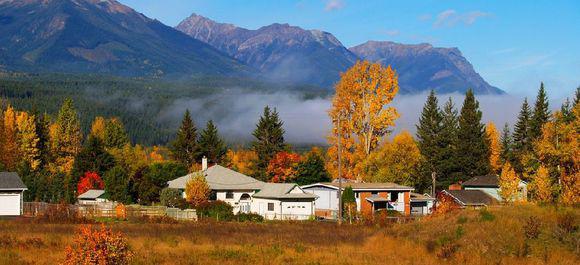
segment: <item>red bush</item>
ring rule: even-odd
[[[98,174],[94,172],[86,172],[82,178],[80,180],[77,186],[77,191],[79,195],[82,194],[91,189],[104,189],[104,182]]]

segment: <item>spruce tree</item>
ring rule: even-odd
[[[424,178],[431,178],[432,171],[438,175],[441,175],[438,171],[439,159],[439,148],[438,143],[442,129],[442,117],[441,112],[438,106],[438,100],[433,89],[431,91],[424,106],[417,127],[417,131],[416,133],[418,145],[420,152],[424,159],[421,167],[421,171]]]
[[[227,147],[223,139],[219,135],[217,128],[211,119],[207,123],[206,128],[201,132],[198,143],[201,157],[206,156],[210,163],[221,163],[223,160],[227,152]]]
[[[438,160],[438,169],[439,173],[438,182],[440,183],[440,187],[445,188],[457,180],[459,169],[457,154],[458,121],[458,115],[451,97],[449,100],[444,104],[442,115],[442,127],[438,142],[439,150],[437,158]]]
[[[561,116],[562,121],[567,124],[572,122],[573,120],[574,122],[574,115],[571,104],[569,100],[569,98],[567,98],[565,102],[562,105],[560,110]]]
[[[542,129],[543,125],[549,121],[550,115],[548,99],[545,91],[543,82],[542,82],[537,96],[532,117],[530,123],[530,137],[534,140],[540,138],[542,133]]]
[[[500,158],[503,165],[507,162],[513,163],[512,145],[512,139],[510,130],[509,125],[507,122],[504,126],[501,136],[501,149]]]
[[[255,164],[255,173],[257,178],[264,181],[268,179],[266,172],[267,167],[272,157],[277,153],[288,148],[286,144],[285,145],[283,123],[279,118],[278,112],[274,109],[273,111],[267,106],[266,106],[262,115],[259,120],[253,133],[255,139],[252,143],[252,149],[257,155],[258,159]]]
[[[190,115],[189,110],[186,110],[180,127],[178,131],[175,139],[171,145],[171,154],[172,158],[181,163],[187,167],[191,166],[197,161],[195,161],[198,155],[199,150],[197,142],[197,129]]]
[[[530,127],[531,119],[531,111],[526,98],[524,100],[518,118],[514,128],[513,139],[513,145],[514,153],[521,154],[532,150],[532,140],[530,135],[531,131]]]
[[[485,126],[481,121],[482,113],[479,109],[479,104],[470,88],[466,94],[460,114],[459,119],[459,127],[457,141],[457,159],[460,172],[462,173],[457,180],[464,181],[471,177],[490,173],[489,150],[489,146],[488,139],[485,132]]]

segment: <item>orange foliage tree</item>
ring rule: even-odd
[[[104,182],[98,174],[94,172],[87,172],[82,176],[77,185],[77,191],[79,195],[82,194],[91,189],[104,189]]]
[[[552,182],[550,178],[548,170],[545,166],[541,165],[534,176],[530,184],[530,190],[532,194],[532,197],[535,201],[544,203],[552,201],[552,197],[553,191]]]
[[[371,63],[367,61],[359,61],[352,67],[342,74],[340,80],[336,86],[336,91],[329,114],[334,126],[332,133],[329,139],[330,148],[328,157],[332,160],[337,160],[337,142],[339,135],[342,147],[341,156],[345,159],[343,171],[346,177],[360,177],[356,166],[370,154],[377,146],[382,137],[389,132],[389,127],[393,126],[395,119],[399,116],[396,109],[389,105],[399,90],[397,73],[390,67],[384,67],[378,63]],[[338,166],[333,163],[328,163],[329,171],[336,177],[334,168]],[[340,122],[340,133],[338,130]]]
[[[301,160],[300,154],[292,153],[284,151],[276,153],[270,161],[267,168],[267,173],[270,177],[270,182],[294,182],[296,175],[296,167]]]
[[[131,250],[127,241],[121,233],[116,233],[102,225],[100,229],[93,229],[89,224],[81,227],[72,245],[67,246],[65,250],[66,258],[63,264],[71,265],[84,264],[115,264],[122,265],[129,264],[134,254]]]
[[[497,173],[499,172],[502,166],[500,156],[501,152],[500,137],[498,130],[493,122],[490,122],[486,125],[485,130],[489,141],[490,155],[489,160],[493,171]]]
[[[230,149],[226,154],[227,167],[246,175],[253,175],[253,171],[255,167],[255,162],[258,158],[256,153],[254,151],[241,149],[236,151]]]
[[[564,170],[560,178],[562,183],[562,192],[560,196],[560,202],[566,205],[576,205],[580,204],[580,172],[577,171],[568,175]]]
[[[193,205],[191,206],[197,207],[203,203],[208,201],[210,193],[210,188],[205,178],[202,174],[198,173],[194,173],[190,179],[186,183],[185,191],[186,197],[186,201]]]

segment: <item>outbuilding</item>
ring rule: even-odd
[[[109,202],[109,201],[106,197],[106,195],[105,190],[90,189],[84,193],[78,196],[78,203],[82,205],[87,205],[103,203]]]
[[[18,216],[22,215],[23,209],[23,199],[24,191],[28,189],[16,172],[0,172],[0,216]]]

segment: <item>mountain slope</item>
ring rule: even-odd
[[[250,68],[204,43],[188,36],[155,20],[153,20],[114,0],[0,0],[0,69],[19,71],[50,72],[98,73],[129,76],[204,75],[228,75],[248,72]]]
[[[274,24],[254,30],[250,30],[227,24],[219,23],[198,15],[194,14],[177,25],[177,29],[197,39],[207,43],[237,59],[260,70],[266,78],[281,81],[316,84],[330,87],[338,78],[340,72],[345,70],[355,62],[357,57],[342,45],[332,34],[316,30],[306,30],[286,24]]]
[[[369,41],[363,44],[350,48],[350,50],[362,59],[379,62],[384,65],[391,65],[396,69],[399,75],[399,80],[400,86],[411,93],[424,91],[433,89],[440,93],[458,92],[462,93],[469,88],[473,89],[476,94],[500,94],[504,91],[490,85],[474,70],[472,65],[466,60],[457,48],[436,48],[428,44],[408,45],[385,41],[383,42],[373,41]]]

